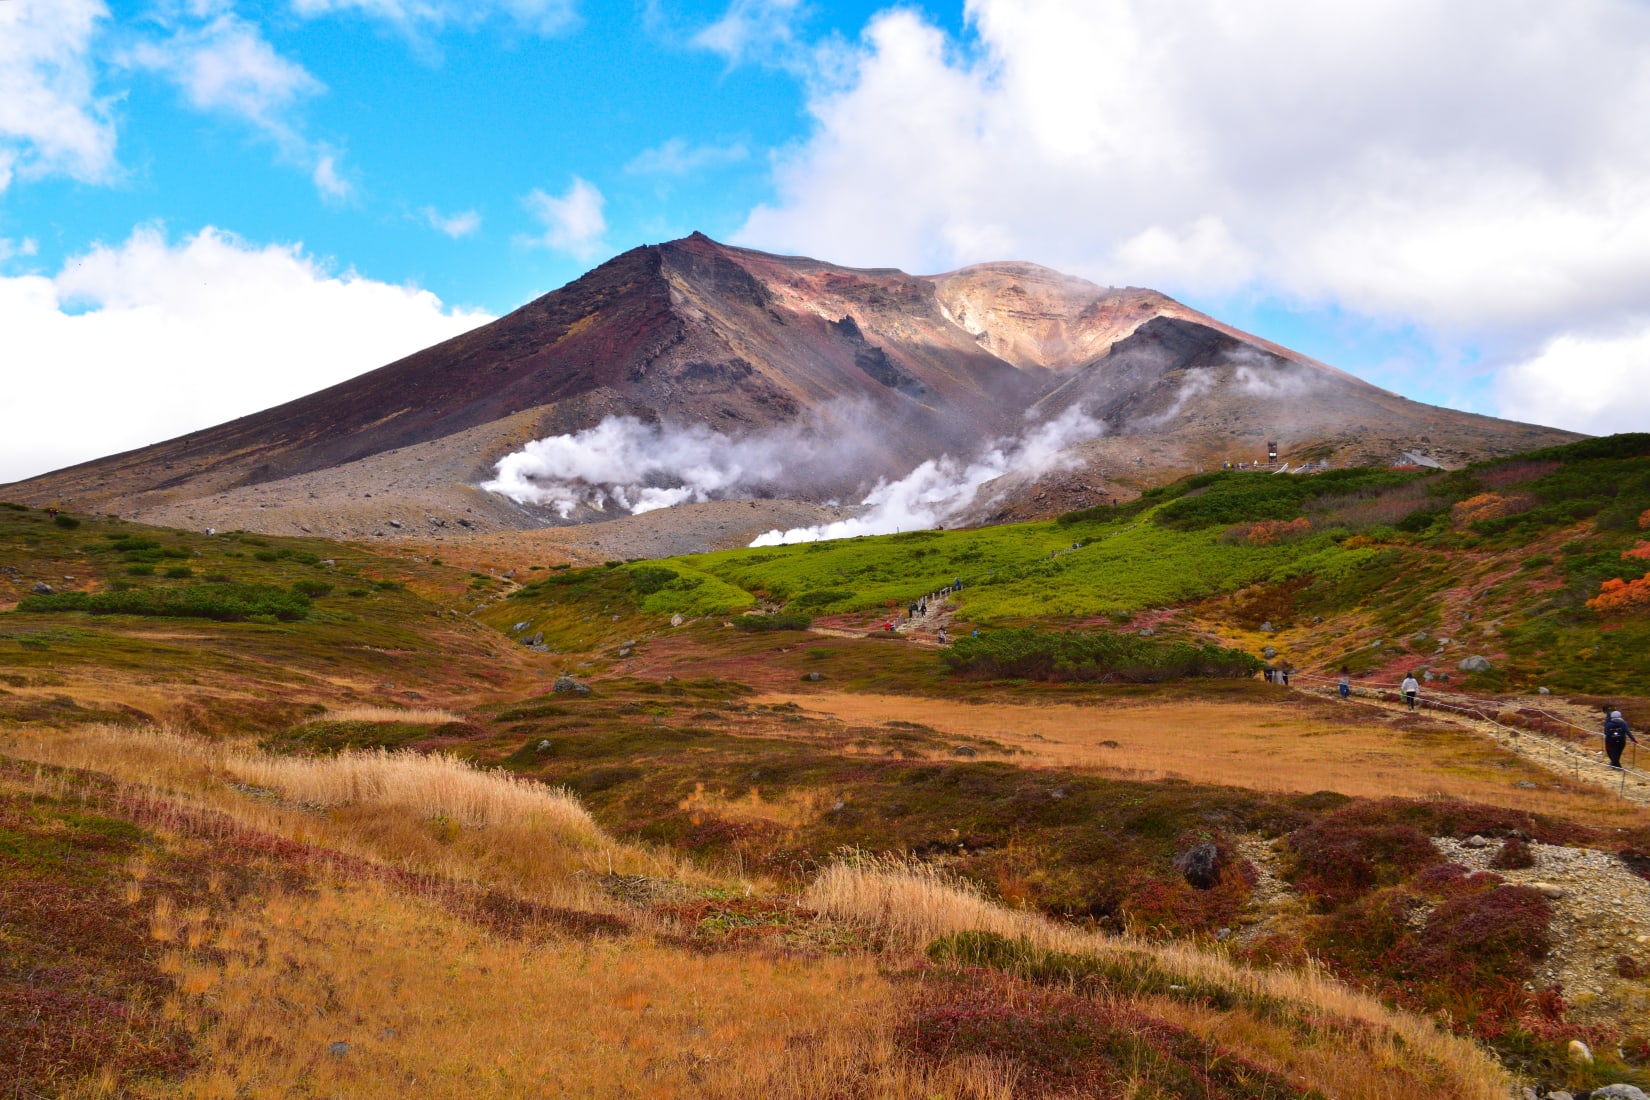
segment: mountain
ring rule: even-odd
[[[856,268],[726,246],[698,235],[633,249],[497,321],[307,397],[209,429],[7,486],[6,497],[169,524],[334,535],[452,535],[622,515],[600,498],[555,510],[480,490],[499,460],[536,439],[579,432],[624,416],[654,426],[695,426],[732,439],[764,439],[763,457],[719,495],[771,499],[818,503],[855,498],[871,485],[944,453],[967,457],[991,440],[1023,434],[1029,422],[1079,410],[1105,424],[1103,436],[1065,439],[1067,462],[1031,478],[1009,471],[983,499],[973,518],[1025,517],[1094,502],[1206,465],[1257,459],[1276,440],[1283,461],[1388,462],[1411,450],[1448,465],[1574,439],[1569,433],[1418,404],[1228,326],[1149,289],[1106,288],[1029,263],[990,263],[935,276]]]

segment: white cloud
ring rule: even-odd
[[[292,0],[293,10],[301,16],[311,18],[340,13],[352,13],[387,24],[408,35],[438,32],[449,27],[472,29],[489,19],[501,17],[530,32],[546,36],[560,34],[576,26],[579,20],[579,0]]]
[[[1536,355],[1503,371],[1499,380],[1502,415],[1551,424],[1593,434],[1630,431],[1650,431],[1650,341],[1650,324],[1612,336],[1561,336],[1554,339]]]
[[[378,282],[353,273],[335,274],[296,244],[256,245],[211,227],[173,244],[159,227],[141,227],[119,246],[100,246],[67,261],[57,276],[0,277],[0,317],[5,318],[7,406],[31,413],[11,418],[0,442],[0,483],[143,445],[250,413],[313,392],[493,319],[487,314],[449,308],[428,291]]]
[[[159,73],[177,85],[191,106],[200,111],[225,113],[243,119],[283,143],[297,140],[289,116],[299,102],[324,90],[323,85],[300,64],[279,55],[256,26],[231,14],[219,14],[202,26],[178,28],[167,38],[140,42],[131,49],[127,59],[131,65]]]
[[[350,181],[341,174],[338,168],[337,155],[329,149],[322,148],[316,151],[312,180],[322,197],[331,202],[343,202],[352,196],[354,188]]]
[[[0,192],[5,191],[13,178],[62,174],[86,182],[106,182],[115,172],[116,133],[108,102],[96,96],[91,59],[92,42],[108,12],[101,0],[8,0],[0,3]]]
[[[4,263],[18,257],[28,257],[36,255],[38,248],[36,240],[32,238],[25,238],[19,241],[8,238],[0,238],[0,263]]]
[[[568,253],[582,260],[589,260],[601,254],[605,247],[601,239],[607,227],[603,213],[605,199],[597,188],[582,178],[575,176],[567,192],[561,196],[552,196],[535,188],[523,201],[530,213],[545,226],[545,233],[531,242],[547,248]]]
[[[1225,0],[968,0],[968,37],[959,41],[906,8],[874,17],[844,69],[810,83],[811,134],[776,166],[776,201],[753,211],[737,240],[757,246],[932,272],[986,259],[1031,258],[1108,283],[1150,283],[1175,294],[1257,296],[1409,322],[1439,340],[1473,343],[1491,364],[1518,361],[1558,335],[1604,333],[1650,316],[1650,153],[1641,121],[1650,115],[1650,6],[1631,0],[1467,0],[1443,5],[1424,0],[1278,0],[1237,6]]]
[[[693,45],[722,55],[731,65],[753,59],[772,62],[792,53],[797,40],[796,26],[807,10],[800,0],[732,0],[722,17],[699,31],[690,39]]]
[[[729,145],[691,144],[682,137],[672,137],[657,147],[645,150],[630,161],[624,168],[629,173],[671,176],[686,176],[710,167],[743,162],[749,158],[749,150],[743,142],[735,142]]]
[[[475,233],[480,227],[482,217],[472,209],[445,216],[432,206],[425,206],[421,212],[424,220],[432,228],[455,240]]]

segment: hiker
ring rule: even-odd
[[[1338,690],[1339,694],[1342,699],[1349,699],[1351,692],[1351,686],[1349,669],[1347,666],[1343,666],[1340,671],[1338,686]]]
[[[1400,689],[1408,708],[1413,713],[1416,709],[1416,699],[1420,685],[1412,670],[1400,684]]]
[[[1628,740],[1638,743],[1619,710],[1611,710],[1605,723],[1603,732],[1606,752],[1610,761],[1610,767],[1621,771],[1620,757]]]
[[[1287,664],[1280,669],[1283,686],[1288,687],[1291,668]]]
[[[941,625],[938,630],[938,644],[942,646],[946,645],[948,641],[946,626]]]

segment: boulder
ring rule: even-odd
[[[824,675],[817,671],[811,671],[802,675],[801,680],[808,682],[819,682],[825,679]]]
[[[1538,687],[1538,694],[1543,696],[1550,695],[1551,693],[1550,689],[1544,686]]]
[[[1259,628],[1260,631],[1266,633],[1274,633],[1274,626],[1269,620],[1261,624]]]
[[[1143,627],[1137,632],[1139,636],[1146,637],[1151,637],[1155,635],[1155,630],[1150,627]]]
[[[1587,1044],[1578,1039],[1573,1039],[1568,1043],[1567,1052],[1570,1059],[1575,1062],[1589,1064],[1593,1063],[1593,1055]]]
[[[1278,652],[1275,647],[1269,645],[1262,648],[1262,655],[1264,659],[1271,660],[1275,658]]]
[[[1649,1096],[1641,1089],[1631,1084],[1618,1083],[1591,1090],[1591,1097],[1596,1100],[1650,1100]]]
[[[1475,834],[1465,839],[1462,843],[1464,847],[1476,849],[1488,848],[1492,842],[1481,835]]]
[[[1529,884],[1531,888],[1535,890],[1546,898],[1554,900],[1560,899],[1566,896],[1566,891],[1561,887],[1555,884],[1546,882],[1534,882]]]
[[[519,633],[527,629],[532,624],[528,621],[524,621],[516,623],[512,626],[511,631],[513,633]]]
[[[543,632],[537,632],[530,637],[523,640],[522,644],[526,645],[530,647],[542,645],[544,640]]]
[[[552,685],[552,692],[560,694],[569,693],[579,695],[589,695],[591,690],[588,685],[570,676],[564,675],[557,677]]]
[[[47,595],[54,594],[55,590],[52,586],[42,581],[34,583],[31,589],[32,594]]]
[[[670,621],[670,625],[673,627],[680,627],[685,620],[681,614],[673,614]]]
[[[1470,655],[1459,662],[1458,667],[1461,671],[1472,672],[1480,672],[1489,671],[1492,667],[1491,661],[1480,655]]]
[[[1211,889],[1219,880],[1219,851],[1213,843],[1203,842],[1177,855],[1173,864],[1191,886],[1201,890]]]
[[[633,649],[628,646],[619,649],[617,654],[620,659],[628,658],[632,655]]]

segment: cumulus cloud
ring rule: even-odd
[[[5,191],[14,177],[35,178],[59,173],[86,182],[106,182],[115,172],[116,131],[108,102],[96,93],[91,55],[93,42],[108,12],[101,0],[12,0],[0,4],[0,193]]]
[[[1563,335],[1552,340],[1535,355],[1506,369],[1499,378],[1501,406],[1506,416],[1550,424],[1592,434],[1650,430],[1650,325],[1623,332],[1593,336]]]
[[[796,26],[806,10],[800,0],[733,0],[719,19],[701,29],[691,39],[692,45],[720,54],[732,65],[750,60],[773,61],[785,59],[797,44]]]
[[[968,0],[966,36],[954,38],[911,9],[895,8],[872,19],[838,80],[810,83],[811,134],[777,164],[774,201],[753,211],[737,239],[745,244],[929,272],[1000,257],[1035,259],[1111,284],[1152,284],[1176,294],[1257,296],[1406,321],[1442,341],[1471,342],[1489,363],[1516,363],[1560,334],[1597,336],[1650,313],[1650,149],[1640,123],[1650,112],[1650,7],[1632,0],[1495,0],[1230,4],[1220,0]]]
[[[492,319],[488,314],[449,308],[430,292],[333,271],[297,244],[257,245],[210,226],[174,244],[159,227],[139,227],[119,246],[101,245],[66,262],[58,274],[0,277],[0,316],[6,317],[7,407],[28,412],[11,418],[0,446],[0,483],[137,447],[291,400],[387,363]]]
[[[471,29],[490,19],[502,18],[529,32],[547,36],[563,33],[579,23],[579,5],[577,0],[293,0],[292,9],[302,17],[312,18],[342,13],[354,14],[392,27],[409,36],[441,31],[448,28]]]
[[[131,48],[126,61],[135,67],[157,72],[178,86],[195,110],[225,113],[242,119],[278,140],[296,141],[289,115],[297,103],[322,91],[324,86],[300,64],[279,55],[255,25],[226,12],[201,25],[176,28],[168,37],[140,42]]]
[[[545,227],[545,232],[531,242],[553,250],[566,252],[581,260],[590,260],[601,254],[606,247],[602,241],[606,226],[603,210],[605,200],[600,191],[586,180],[575,175],[566,193],[554,197],[536,188],[523,200],[530,214]]]

